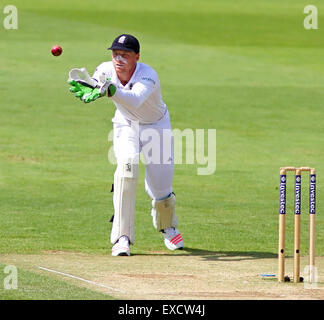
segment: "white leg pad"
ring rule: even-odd
[[[133,164],[132,161],[126,161],[117,164],[117,168],[114,175],[114,193],[113,197],[114,211],[114,217],[111,235],[111,243],[114,244],[122,235],[127,236],[133,245],[135,241],[134,223],[136,196],[137,183],[138,181],[138,164]]]
[[[162,229],[166,229],[172,227],[176,227],[178,223],[176,214],[175,213],[175,208],[176,198],[175,196],[172,192],[171,194],[168,198],[161,200],[152,200],[152,208],[151,213],[153,220],[153,224],[157,231],[161,231]]]

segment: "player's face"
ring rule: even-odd
[[[112,53],[112,60],[116,71],[121,73],[126,72],[128,72],[134,69],[138,60],[139,60],[139,55],[132,51],[117,50],[113,50]]]

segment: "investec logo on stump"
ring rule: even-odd
[[[300,214],[301,204],[301,177],[300,175],[296,175],[295,184],[295,214]]]
[[[315,214],[315,191],[316,181],[316,177],[315,175],[311,175],[310,182],[310,204],[309,202],[310,210],[310,214]]]
[[[285,214],[286,208],[285,210],[286,196],[286,176],[284,175],[282,175],[280,179],[280,214]]]

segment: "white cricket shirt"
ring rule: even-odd
[[[137,62],[136,68],[129,82],[124,87],[121,83],[114,68],[112,61],[101,63],[96,69],[92,78],[99,82],[104,81],[108,76],[116,86],[116,93],[109,99],[112,99],[117,109],[113,118],[112,121],[118,123],[124,123],[128,120],[137,121],[142,124],[154,123],[160,120],[164,115],[167,108],[162,99],[160,83],[158,76],[154,69],[143,63]]]

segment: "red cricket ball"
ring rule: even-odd
[[[61,55],[62,51],[63,51],[61,46],[58,45],[54,45],[51,49],[51,53],[55,56],[57,56]]]

